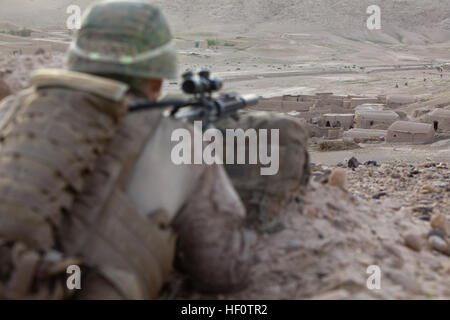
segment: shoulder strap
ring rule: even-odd
[[[123,100],[129,88],[127,84],[117,81],[84,73],[75,72],[61,69],[42,69],[34,72],[31,76],[30,83],[37,88],[48,87],[66,87],[88,92],[98,95],[104,98],[118,102],[118,101]]]

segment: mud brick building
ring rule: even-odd
[[[388,132],[386,138],[386,142],[391,143],[399,143],[418,144],[422,144],[431,143],[433,140],[435,132],[432,125],[430,124],[412,122],[402,121],[397,121],[388,128]]]
[[[355,117],[355,128],[372,129],[379,129],[383,130],[387,129],[390,125],[399,119],[399,115],[393,111],[387,110],[383,111],[357,111]]]

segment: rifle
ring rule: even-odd
[[[212,92],[219,91],[222,87],[222,81],[218,78],[211,78],[209,70],[201,70],[196,77],[192,71],[187,71],[183,76],[182,91],[194,97],[185,100],[181,99],[165,100],[134,105],[128,108],[129,112],[134,112],[151,109],[160,108],[171,106],[173,107],[170,113],[171,116],[177,119],[185,119],[188,121],[202,121],[204,129],[222,117],[236,115],[237,111],[246,107],[258,104],[258,97],[252,94],[240,96],[234,92],[230,93],[224,93],[214,97]]]

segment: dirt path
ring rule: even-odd
[[[231,73],[218,73],[225,80],[229,82],[234,82],[251,80],[265,78],[277,78],[290,77],[313,76],[327,75],[348,74],[382,73],[389,72],[398,72],[407,70],[411,71],[435,69],[444,64],[419,64],[417,65],[397,65],[385,66],[387,65],[379,66],[362,66],[364,71],[335,69],[325,70],[299,71],[268,72],[254,73],[240,73],[232,72],[234,75],[227,75]]]
[[[356,157],[362,163],[371,160],[377,161],[379,163],[397,163],[402,162],[415,164],[429,160],[436,162],[446,162],[450,161],[450,146],[442,148],[435,147],[428,145],[412,146],[408,146],[384,144],[378,145],[363,145],[363,148],[350,150],[324,152],[316,151],[310,151],[311,158],[311,162],[316,163],[320,163],[332,166],[336,165],[340,162],[342,163],[352,157]]]

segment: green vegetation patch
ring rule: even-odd
[[[207,40],[207,45],[210,46],[217,46],[219,45],[219,41],[215,39],[207,39],[206,42]]]
[[[225,46],[232,47],[236,46],[236,43],[231,41],[225,41],[223,45]]]
[[[7,34],[15,36],[28,37],[31,35],[32,30],[25,28],[21,28],[23,29],[15,30],[0,30],[0,33]]]

